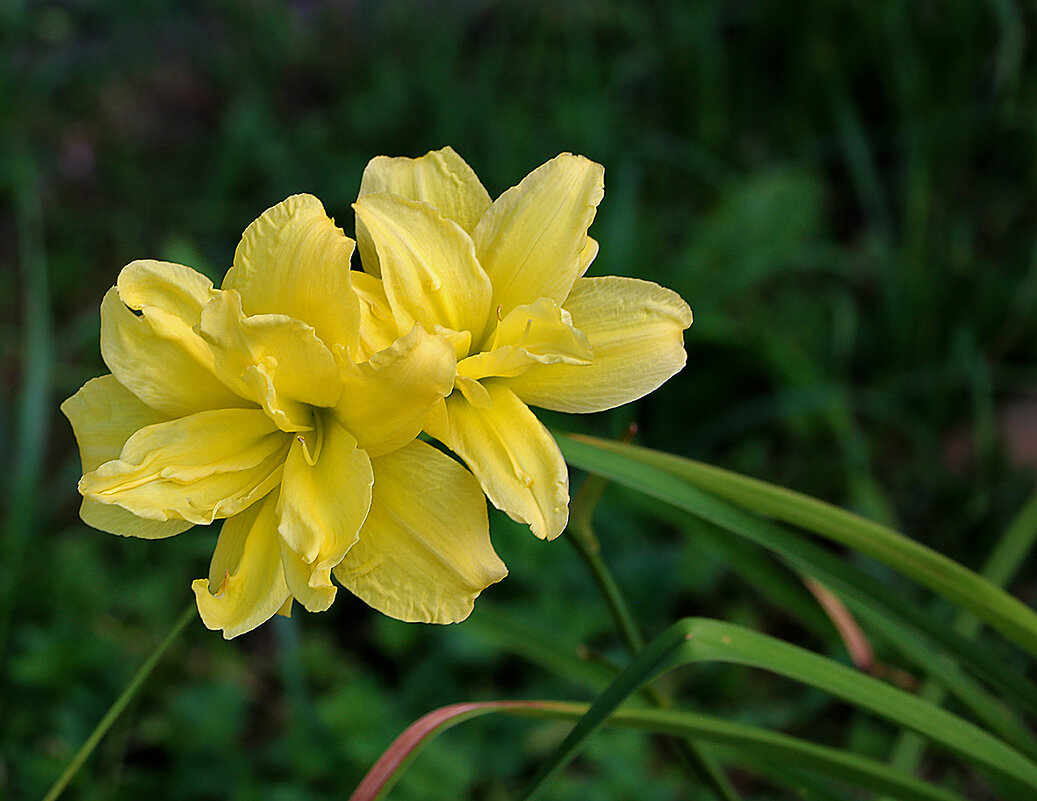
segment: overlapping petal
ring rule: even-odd
[[[494,378],[483,385],[492,406],[481,407],[471,404],[461,393],[453,393],[426,421],[426,430],[461,457],[479,480],[487,496],[493,504],[517,521],[527,523],[535,535],[550,540],[562,533],[568,518],[569,485],[567,469],[557,445],[547,430],[519,398]]]
[[[417,158],[379,156],[371,160],[364,171],[358,197],[380,193],[390,193],[412,201],[421,201],[437,209],[444,218],[455,222],[470,234],[487,208],[491,205],[490,197],[473,170],[450,146]],[[356,227],[358,244],[364,269],[375,276],[381,275],[378,255],[364,221],[358,217]]]
[[[74,395],[61,404],[61,410],[70,421],[79,446],[83,473],[89,473],[104,463],[118,458],[126,441],[136,430],[168,420],[166,416],[147,406],[125,388],[110,374],[89,381]],[[192,523],[181,520],[160,521],[138,517],[120,507],[103,503],[84,497],[81,504],[80,516],[87,524],[106,532],[149,539],[156,539],[175,535],[191,527]]]
[[[437,623],[457,622],[469,616],[475,599],[484,588],[506,576],[507,570],[489,543],[485,502],[477,481],[457,462],[418,439],[406,446],[373,461],[375,481],[370,514],[361,531],[359,539],[333,573],[342,584],[374,608],[401,620]]]
[[[212,630],[222,630],[225,638],[229,639],[253,629],[290,605],[291,595],[285,580],[281,561],[276,509],[278,496],[276,491],[224,523],[212,558],[208,578],[195,580],[192,585],[200,615],[205,625]]]
[[[532,172],[523,181],[500,196],[485,213],[472,234],[479,261],[493,284],[492,306],[500,316],[505,316],[515,307],[548,298],[562,304],[584,266],[582,256],[587,246],[587,232],[603,194],[603,167],[583,157],[563,153]]]
[[[542,297],[534,303],[517,307],[499,322],[482,351],[458,363],[458,374],[467,378],[478,379],[491,376],[513,376],[521,374],[534,364],[540,363],[549,364],[561,362],[568,364],[585,365],[591,363],[593,351],[585,334],[573,326],[570,313],[553,301]]]
[[[431,332],[438,326],[458,331],[470,331],[478,341],[489,315],[491,291],[489,280],[476,258],[474,245],[469,236],[457,223],[447,219],[426,203],[411,201],[395,195],[382,193],[363,196],[355,204],[358,219],[364,223],[378,253],[385,293],[398,325],[399,334],[407,333],[417,321]]]
[[[390,347],[375,354],[366,363],[354,364],[342,350],[337,351],[340,368],[341,398],[334,411],[335,416],[348,430],[356,432],[361,447],[373,457],[395,450],[415,438],[421,430],[425,418],[434,405],[451,392],[453,386],[456,363],[453,346],[443,337],[428,334],[419,323]]]
[[[219,376],[241,396],[260,404],[283,431],[304,431],[313,424],[309,406],[331,407],[339,398],[338,370],[331,352],[307,323],[279,314],[244,315],[238,292],[229,289],[207,304],[202,312],[198,330],[214,355],[214,368]]]
[[[352,278],[352,283],[360,304],[360,327],[358,347],[352,356],[355,361],[365,361],[373,354],[391,346],[398,336],[398,327],[381,281],[368,273],[356,272]]]
[[[373,477],[369,456],[357,447],[357,440],[330,413],[317,416],[317,430],[294,438],[285,464],[277,510],[279,519],[278,528],[282,541],[281,556],[284,564],[286,580],[293,596],[309,611],[324,611],[335,599],[336,589],[331,582],[331,570],[354,544],[370,507]]]
[[[588,236],[584,247],[580,254],[578,276],[583,277],[589,269],[599,252],[599,243],[593,238]]]
[[[564,305],[572,316],[573,325],[586,335],[593,350],[593,363],[582,366],[561,363],[535,365],[504,383],[527,403],[563,412],[591,412],[605,410],[634,400],[654,390],[684,366],[686,355],[683,345],[683,332],[692,322],[691,309],[676,293],[651,282],[620,277],[578,279]]]
[[[336,344],[352,347],[356,345],[359,314],[357,298],[351,290],[350,265],[354,244],[328,217],[320,201],[312,195],[301,194],[290,197],[269,209],[246,229],[235,252],[233,265],[224,279],[223,288],[236,290],[241,294],[243,310],[249,315],[272,314],[285,315],[309,324],[329,348]]]
[[[127,440],[118,459],[104,463],[81,479],[80,490],[83,495],[101,503],[115,504],[140,517],[156,520],[182,520],[205,525],[216,519],[235,515],[265,495],[279,483],[290,437],[279,431],[261,409],[227,409],[201,412],[185,417],[141,428]]]
[[[167,315],[168,323],[176,330],[176,323],[189,328],[198,321],[202,308],[219,293],[207,277],[188,267],[174,263],[151,260],[137,260],[127,265],[120,273],[117,280],[117,287],[120,297],[127,306],[150,315],[157,313]]]
[[[171,299],[184,295],[173,275],[173,268],[164,276],[152,274],[146,296],[152,302],[129,308],[120,296],[120,290],[114,286],[105,296],[101,305],[101,351],[104,361],[118,381],[147,405],[171,417],[181,416],[199,411],[250,405],[216,377],[209,348],[193,329],[198,318],[180,318],[172,309],[183,309],[183,305]],[[137,303],[145,293],[139,290],[136,297]]]

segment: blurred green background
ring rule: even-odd
[[[341,0],[66,0],[3,0],[0,7],[0,449],[4,464],[0,599],[0,797],[39,798],[190,599],[189,581],[205,574],[216,532],[197,530],[161,543],[124,540],[87,529],[77,519],[79,460],[58,403],[103,369],[98,350],[98,303],[124,263],[144,256],[179,261],[220,278],[247,223],[292,192],[314,192],[348,233],[362,168],[376,154],[412,156],[450,143],[470,162],[494,197],[561,150],[580,153],[606,165],[606,195],[592,231],[602,246],[591,273],[642,276],[678,290],[695,309],[685,372],[639,403],[589,418],[545,417],[558,428],[616,436],[636,421],[641,442],[783,483],[888,522],[974,568],[1032,489],[1037,453],[1037,210],[1035,18],[1014,0],[963,3],[572,0],[568,2]],[[433,707],[470,698],[592,698],[599,659],[623,660],[604,605],[574,551],[563,539],[547,545],[495,514],[493,538],[512,575],[485,593],[468,623],[445,628],[408,625],[384,618],[343,592],[329,613],[276,621],[229,643],[194,622],[66,793],[69,799],[343,799],[397,732]],[[846,661],[839,639],[793,581],[774,584],[770,559],[612,487],[597,515],[603,549],[650,635],[681,615],[704,614],[747,624]],[[567,727],[490,717],[453,730],[421,757],[394,792],[395,799],[510,798]],[[883,757],[893,731],[799,686],[732,667],[700,667],[679,677],[682,704]],[[605,732],[549,793],[550,798],[702,799],[652,737]],[[976,799],[992,797],[978,778],[934,757],[922,769]],[[585,672],[557,666],[537,648],[542,640],[587,657]],[[765,782],[739,771],[735,780],[751,799],[783,797]],[[1012,591],[1032,605],[1037,593],[1033,561]]]

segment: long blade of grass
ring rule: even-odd
[[[919,733],[987,771],[1023,793],[1037,791],[1037,765],[980,728],[925,701],[847,667],[780,640],[733,624],[708,619],[692,618],[679,621],[650,643],[601,696],[552,754],[521,797],[524,801],[535,798],[579,751],[586,739],[630,696],[646,682],[677,667],[703,661],[720,661],[765,669],[823,691]]]
[[[22,567],[32,536],[37,533],[43,510],[39,490],[48,438],[51,384],[54,365],[48,282],[48,264],[44,238],[44,219],[39,190],[39,173],[30,149],[16,136],[15,144],[9,148],[1,165],[12,178],[12,192],[15,202],[20,275],[23,285],[24,338],[21,356],[22,364],[18,397],[13,463],[8,465],[5,484],[7,509],[3,519],[0,552],[5,571],[0,572],[0,675],[5,674],[9,634],[19,596],[18,589],[25,573]]]
[[[1037,539],[1037,493],[1027,501],[1015,517],[998,542],[983,568],[982,575],[999,586],[1006,586],[1015,575],[1023,561],[1032,550]],[[918,763],[924,749],[924,741],[911,732],[905,732],[899,738],[893,749],[890,761],[893,766],[905,770],[912,770]],[[998,731],[1011,743],[1031,757],[1037,756],[1037,747],[1029,730],[1012,721],[1014,732]],[[963,636],[972,637],[980,630],[980,620],[972,615],[963,614],[956,623],[955,627]],[[944,686],[928,683],[922,690],[923,695],[933,703],[940,704],[945,696]]]
[[[760,514],[798,526],[871,557],[975,614],[1031,654],[1037,657],[1037,613],[988,580],[941,554],[884,526],[824,502],[791,490],[688,459],[632,445],[574,435],[570,440],[662,470],[690,484]]]
[[[53,801],[58,798],[108,731],[124,710],[168,649],[197,613],[193,602],[184,612],[164,639],[147,658],[132,678],[118,698],[113,703],[45,796],[43,801]]]
[[[993,656],[930,615],[918,605],[845,560],[810,542],[803,536],[772,522],[745,512],[707,493],[665,468],[646,463],[627,452],[615,452],[609,443],[556,435],[566,459],[574,466],[605,475],[626,486],[700,517],[733,533],[751,540],[778,554],[796,571],[816,577],[846,600],[873,610],[887,625],[905,628],[946,650],[964,667],[993,686],[1011,703],[1037,714],[1037,689]],[[931,653],[923,668],[936,677],[945,670],[945,663]]]
[[[904,801],[962,801],[959,796],[892,769],[880,762],[838,749],[812,744],[793,737],[752,726],[725,721],[714,717],[673,710],[639,710],[619,709],[605,721],[605,725],[684,737],[734,749],[736,753],[774,762],[783,762],[873,792],[890,792]],[[460,723],[479,716],[502,713],[534,718],[579,721],[591,709],[589,704],[555,701],[492,701],[454,704],[430,712],[408,727],[380,757],[351,796],[349,801],[377,801],[384,798],[424,747],[439,734]]]
[[[952,660],[933,655],[934,640],[927,638],[923,631],[895,617],[888,609],[845,591],[846,584],[839,584],[847,604],[867,625],[868,630],[879,635],[915,667],[937,679],[942,687],[948,688],[977,719],[1020,751],[1037,759],[1037,744],[1029,730],[1003,701],[992,695],[967,673],[958,668]],[[671,513],[659,512],[683,527],[693,526],[696,537],[713,524],[706,523],[686,512],[676,509]],[[861,573],[858,589],[872,590],[872,597],[882,590],[872,577]],[[840,561],[824,551],[814,554],[821,568],[830,562],[833,569],[838,569]],[[732,566],[732,570],[744,575],[744,563]],[[791,567],[800,564],[794,559],[787,559]],[[824,632],[814,627],[819,635]],[[893,595],[885,599],[888,604]]]

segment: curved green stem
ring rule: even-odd
[[[644,637],[618,584],[601,555],[600,546],[591,521],[593,510],[603,493],[607,480],[595,475],[589,475],[572,504],[568,539],[583,559],[600,589],[619,632],[631,656],[636,657],[645,647]],[[673,741],[680,756],[699,779],[706,783],[721,801],[740,801],[740,796],[722,769],[711,756],[691,740],[678,738]],[[664,708],[670,706],[670,699],[657,690],[646,694],[655,707]]]
[[[617,628],[629,652],[634,655],[644,647],[644,637],[634,618],[618,584],[601,555],[596,539],[590,529],[582,532],[577,528],[572,528],[568,538],[587,565],[605,599]]]
[[[57,799],[129,703],[170,646],[196,614],[194,602],[184,612],[164,639],[145,661],[134,675],[123,691],[105,714],[43,799],[43,801],[53,801]]]

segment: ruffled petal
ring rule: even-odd
[[[112,534],[147,539],[161,539],[176,535],[193,527],[194,523],[183,520],[173,520],[163,521],[141,518],[118,506],[98,502],[88,498],[83,498],[80,507],[80,517],[82,521],[93,528]]]
[[[293,442],[285,464],[278,506],[278,528],[282,543],[281,550],[286,579],[292,595],[309,611],[324,611],[334,600],[336,588],[331,581],[331,572],[357,540],[357,534],[367,515],[371,501],[372,469],[368,455],[357,447],[357,440],[330,415],[319,415],[317,430],[297,437]]]
[[[493,380],[483,385],[493,405],[488,408],[474,406],[458,392],[445,399],[443,407],[426,418],[426,431],[459,455],[479,480],[489,500],[516,521],[528,524],[536,536],[551,540],[561,533],[568,519],[569,486],[567,469],[557,445],[547,430],[523,402],[504,386]]]
[[[357,542],[333,572],[338,581],[372,607],[397,619],[412,622],[447,623],[461,621],[471,613],[475,599],[484,588],[502,579],[508,572],[490,544],[485,502],[477,481],[461,465],[426,443],[416,439],[405,447],[373,460],[375,480],[371,510]]]
[[[290,197],[269,209],[246,229],[236,250],[233,263],[223,282],[223,289],[235,289],[240,293],[244,310],[248,315],[279,314],[294,318],[310,325],[329,348],[335,344],[354,347],[357,341],[360,310],[351,286],[350,265],[354,244],[328,217],[320,201],[312,195],[300,194]]]
[[[575,326],[586,335],[593,349],[593,363],[586,366],[563,364],[539,364],[504,383],[528,404],[565,412],[593,412],[612,408],[637,399],[654,390],[683,367],[686,361],[682,332],[692,323],[691,309],[676,293],[651,282],[621,277],[580,278],[565,303]]]
[[[171,417],[186,415],[205,410],[249,406],[249,402],[237,395],[215,376],[212,353],[194,329],[201,310],[194,305],[206,278],[181,265],[150,262],[145,270],[136,262],[124,269],[117,287],[112,287],[101,302],[101,356],[118,381],[147,405]]]
[[[290,438],[276,428],[261,409],[234,409],[202,412],[182,418],[145,427],[130,436],[117,459],[104,463],[81,479],[79,492],[95,501],[117,505],[138,516],[154,520],[182,520],[201,525],[237,514],[265,495],[279,483]]]
[[[564,153],[533,171],[519,184],[500,196],[481,219],[472,235],[479,261],[493,284],[492,307],[503,317],[514,308],[545,296],[562,304],[583,267],[582,255],[587,245],[587,232],[604,193],[603,166],[582,157]]]
[[[205,304],[218,294],[210,280],[202,274],[188,267],[174,263],[151,260],[137,260],[129,264],[121,271],[117,281],[117,287],[121,300],[130,308],[149,312],[161,312],[183,323],[189,328],[196,323]]]
[[[262,406],[283,431],[305,430],[312,425],[312,415],[308,406],[331,407],[339,398],[338,371],[333,355],[310,326],[296,319],[276,314],[264,314],[246,317],[242,310],[240,297],[235,290],[226,290],[209,303],[202,312],[198,330],[214,354],[216,371],[237,393]]]
[[[593,354],[586,336],[572,325],[571,315],[552,300],[541,298],[534,303],[517,307],[498,323],[483,352],[467,358],[458,364],[458,374],[473,379],[495,376],[510,376],[519,375],[535,363],[590,364]]]
[[[377,352],[391,346],[398,336],[398,329],[381,280],[367,273],[356,272],[352,279],[354,289],[360,302],[360,320],[359,343],[353,358],[357,361],[364,361]]]
[[[475,339],[479,339],[489,316],[491,289],[489,280],[476,259],[474,246],[468,234],[456,223],[441,216],[437,210],[426,204],[383,193],[363,196],[354,205],[359,219],[365,224],[379,255],[384,289],[402,335],[419,322],[430,332],[437,325],[457,331],[471,331]]]
[[[70,421],[79,446],[83,473],[91,472],[102,464],[118,458],[127,439],[139,429],[168,420],[166,416],[147,406],[125,388],[110,374],[89,381],[74,395],[61,404],[61,410]],[[80,516],[88,525],[110,533],[152,539],[163,538],[177,534],[191,527],[192,523],[180,520],[160,521],[140,518],[121,508],[84,498],[80,510]]]
[[[290,596],[282,568],[276,515],[277,493],[273,491],[263,500],[224,522],[213,556],[208,578],[195,580],[192,585],[202,622],[211,630],[222,630],[224,638],[229,639],[252,630],[281,610],[290,609]]]
[[[481,217],[491,203],[489,195],[470,166],[449,146],[437,151],[432,151],[419,158],[378,156],[370,161],[364,171],[358,197],[379,193],[392,193],[408,200],[425,202],[437,209],[444,218],[455,222],[468,233],[472,232]],[[378,255],[364,222],[358,217],[356,227],[358,244],[364,269],[375,276],[380,275]]]
[[[428,333],[418,323],[414,328],[390,347],[375,354],[366,362],[356,365],[341,349],[336,351],[341,370],[341,399],[333,412],[341,424],[356,437],[361,447],[374,457],[403,446],[417,436],[430,409],[452,390],[456,366],[454,349],[446,338]]]

